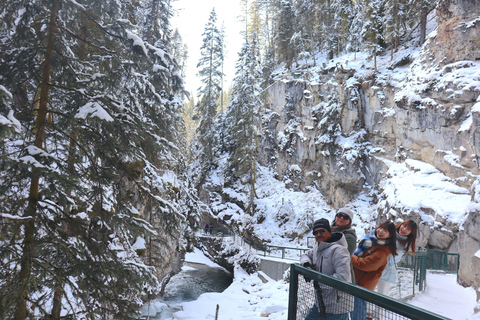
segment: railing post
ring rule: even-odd
[[[460,257],[458,253],[456,256],[457,260],[456,273],[457,277],[457,281],[458,281],[459,275],[460,259]]]
[[[289,292],[288,313],[288,320],[296,320],[297,307],[298,287],[298,274],[295,268],[295,264],[291,264],[290,271],[290,279]]]

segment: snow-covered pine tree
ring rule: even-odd
[[[275,22],[277,11],[279,7],[278,0],[241,0],[241,2],[244,13],[240,19],[245,25],[245,30],[241,32],[246,42],[251,42],[254,34],[256,34],[259,51],[262,57],[262,69],[264,80],[262,85],[267,85],[270,80],[270,75],[272,71],[276,66],[275,57],[275,45],[273,41],[274,35],[273,36]]]
[[[318,38],[318,31],[317,10],[315,9],[317,4],[315,0],[301,0],[296,2],[296,14],[298,18],[298,30],[302,32],[302,37],[304,40],[304,44],[305,48],[315,60],[316,46]]]
[[[295,8],[292,0],[275,0],[278,8],[278,12],[275,18],[275,22],[276,26],[274,40],[276,51],[277,56],[280,62],[284,62],[289,69],[294,59],[295,48],[291,45],[291,40],[296,31],[296,21]]]
[[[374,60],[374,67],[376,73],[377,71],[377,52],[382,48],[381,45],[383,42],[383,26],[382,22],[383,18],[383,0],[364,0],[364,22],[361,34],[367,48],[371,55]]]
[[[176,59],[179,67],[180,68],[182,77],[185,77],[186,64],[188,59],[188,45],[184,43],[182,38],[178,30],[179,29],[176,29],[173,34],[171,48],[172,46],[171,53]]]
[[[185,156],[187,163],[191,162],[193,158],[193,144],[195,140],[195,136],[198,123],[195,116],[195,97],[191,93],[189,100],[185,102],[185,111],[183,115],[184,120],[185,120],[187,136],[186,137],[186,144],[187,144]]]
[[[199,125],[197,129],[197,142],[195,148],[196,164],[194,164],[196,180],[196,184],[201,183],[210,167],[214,157],[214,149],[217,143],[215,133],[217,110],[218,106],[217,104],[221,91],[221,86],[223,75],[221,70],[224,58],[223,49],[223,36],[217,26],[217,16],[214,9],[212,9],[202,35],[203,39],[203,43],[201,47],[201,57],[197,65],[198,72],[202,85],[198,90],[199,100],[197,104],[197,114],[200,119]]]
[[[140,216],[156,227],[158,235],[148,237],[146,245],[148,254],[144,256],[144,261],[161,271],[157,274],[163,277],[162,286],[166,284],[170,276],[179,271],[171,269],[178,265],[173,258],[179,259],[180,252],[185,248],[187,238],[194,234],[193,230],[198,227],[198,201],[193,190],[190,186],[189,178],[185,157],[188,153],[186,139],[187,134],[184,117],[185,107],[181,97],[186,94],[183,90],[183,81],[180,76],[181,70],[176,56],[184,57],[186,53],[180,37],[171,32],[169,20],[172,15],[171,0],[146,0],[137,3],[140,7],[139,11],[149,12],[148,19],[138,20],[143,21],[139,28],[133,29],[139,36],[150,34],[150,40],[143,42],[148,54],[137,60],[139,67],[131,68],[131,74],[136,77],[129,85],[128,98],[132,104],[140,107],[142,114],[151,126],[140,145],[145,156],[143,172],[136,184],[129,190],[135,200],[139,205]],[[136,39],[133,35],[133,44],[142,45],[141,39]]]
[[[437,5],[437,1],[423,0],[409,0],[407,7],[408,13],[405,15],[410,19],[408,19],[411,26],[419,26],[419,45],[422,45],[425,41],[426,37],[427,17],[430,12],[435,9],[436,5]]]
[[[168,230],[178,236],[185,214],[173,200],[159,198],[159,193],[172,193],[175,200],[178,187],[173,180],[160,184],[162,176],[154,165],[160,163],[166,168],[177,166],[180,150],[181,104],[175,94],[182,90],[178,69],[167,50],[168,45],[158,40],[156,47],[141,40],[141,32],[130,23],[135,15],[130,1],[42,1],[11,1],[3,9],[0,32],[0,108],[4,155],[0,161],[0,210],[3,220],[0,253],[0,297],[1,301],[0,318],[48,317],[56,320],[62,315],[92,319],[113,316],[117,319],[130,319],[146,293],[154,294],[160,289],[155,270],[140,261],[145,248],[143,239],[157,233],[139,214],[137,203],[147,203],[170,223]]]
[[[361,1],[355,1],[352,7],[352,20],[349,29],[347,41],[347,50],[351,52],[355,52],[355,59],[356,57],[356,52],[360,52],[362,42],[361,39],[361,32],[363,24],[363,5]]]
[[[337,38],[338,47],[337,48],[337,55],[339,55],[341,51],[345,50],[347,45],[348,32],[349,32],[352,19],[352,1],[348,0],[333,0],[331,6],[332,4],[334,19],[333,28],[335,31]]]
[[[401,0],[386,0],[385,5],[386,10],[384,20],[385,41],[389,43],[391,47],[391,59],[393,59],[393,53],[399,45],[399,39],[402,33],[403,27],[405,24],[406,16],[405,5],[405,1]]]
[[[330,0],[326,1],[322,1],[321,8],[321,15],[322,41],[322,47],[323,51],[327,53],[328,59],[332,59],[337,55],[339,43],[338,44],[339,30],[334,27],[336,27],[335,22],[334,9]]]
[[[260,65],[257,40],[254,33],[251,43],[245,43],[239,56],[236,66],[236,75],[226,118],[227,140],[230,144],[228,163],[229,176],[239,181],[244,185],[249,186],[249,201],[246,207],[246,212],[253,216],[254,212],[255,187],[257,167],[257,138],[259,121],[258,117],[259,109],[262,103],[260,98],[261,86],[261,78]]]

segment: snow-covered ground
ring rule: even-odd
[[[218,319],[227,320],[244,320],[287,319],[289,286],[287,282],[270,280],[264,284],[258,274],[249,275],[241,269],[237,269],[231,286],[221,293],[204,293],[196,301],[186,302],[179,305],[183,310],[174,313],[171,319],[193,320],[206,319],[214,319],[218,304]],[[474,288],[465,288],[457,284],[455,275],[432,273],[427,274],[427,287],[425,291],[418,294],[408,303],[455,320],[480,320],[480,314],[474,315],[474,309],[476,305],[476,294]],[[186,261],[201,263],[205,263],[209,265],[215,265],[198,250],[193,253],[187,253]]]

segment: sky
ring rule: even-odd
[[[220,29],[224,23],[226,36],[226,54],[224,71],[225,77],[225,81],[224,88],[228,88],[231,84],[235,73],[235,62],[242,45],[243,39],[240,34],[242,27],[242,23],[238,21],[241,11],[239,2],[235,0],[178,0],[173,3],[173,7],[177,10],[177,14],[172,20],[172,25],[173,29],[178,28],[184,42],[188,47],[188,52],[189,56],[186,70],[185,85],[187,90],[196,96],[200,83],[196,76],[197,70],[196,66],[200,58],[200,48],[202,44],[202,35],[212,9],[214,8],[217,15],[217,25]]]

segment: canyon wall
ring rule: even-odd
[[[476,195],[479,172],[480,140],[480,77],[478,64],[480,59],[480,1],[470,0],[439,0],[436,12],[437,27],[428,36],[420,51],[415,54],[405,48],[399,50],[392,61],[384,63],[385,68],[375,73],[373,69],[353,67],[355,61],[347,60],[325,65],[313,74],[299,72],[290,79],[278,80],[269,87],[264,96],[265,104],[261,111],[262,132],[259,136],[259,162],[274,169],[282,180],[291,188],[301,190],[308,186],[316,186],[333,206],[338,208],[347,204],[368,188],[378,189],[378,203],[382,200],[382,183],[387,177],[387,162],[403,163],[407,159],[415,159],[432,165],[460,187],[470,191],[472,205],[466,214],[466,222],[454,223],[437,215],[430,207],[412,211],[388,202],[377,209],[379,217],[389,217],[390,212],[398,212],[397,218],[413,218],[419,223],[422,236],[419,240],[421,246],[460,254],[460,281],[465,284],[480,287],[480,258],[474,255],[480,251],[480,212],[475,205],[478,201]],[[425,222],[425,215],[429,215],[435,223]]]

